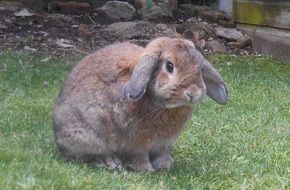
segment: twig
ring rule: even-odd
[[[88,17],[93,24],[96,24],[94,20],[89,16]]]
[[[74,50],[80,52],[81,53],[88,54],[90,53],[82,50],[80,50],[76,48],[74,48]]]

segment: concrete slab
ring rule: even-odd
[[[254,51],[256,51],[262,54],[267,55],[271,55],[276,58],[287,61],[290,65],[290,30],[285,30],[266,27],[261,27],[250,25],[243,25],[239,24],[238,23],[237,28],[243,31],[249,35],[253,38],[253,45]]]

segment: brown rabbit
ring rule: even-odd
[[[174,143],[191,115],[193,107],[203,99],[206,94],[220,104],[225,104],[228,99],[227,90],[224,81],[217,71],[209,64],[195,48],[193,43],[187,40],[163,37],[152,40],[145,49],[130,43],[119,43],[104,48],[84,58],[73,70],[68,77],[55,103],[53,114],[53,119],[55,142],[60,152],[67,158],[106,166],[110,169],[120,169],[126,167],[144,171],[152,171],[160,169],[169,169],[173,162],[171,154]]]

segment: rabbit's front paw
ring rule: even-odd
[[[172,165],[174,160],[173,159],[170,154],[163,154],[158,157],[154,158],[155,159],[151,161],[151,163],[152,165],[155,170],[164,169],[170,169]]]
[[[110,170],[117,170],[121,171],[123,168],[123,164],[121,160],[122,159],[117,158],[119,157],[113,156],[108,156],[106,157],[105,158],[105,166]]]
[[[147,152],[143,153],[133,153],[129,155],[127,155],[127,163],[126,165],[130,168],[136,171],[152,172],[156,170],[152,167],[152,166],[149,159],[148,154]]]

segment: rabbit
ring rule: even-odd
[[[65,81],[62,89],[55,102],[53,113],[53,128],[56,147],[63,156],[69,160],[74,160],[89,163],[96,167],[103,166],[112,170],[131,169],[139,171],[153,171],[170,168],[173,164],[172,151],[174,144],[192,113],[193,108],[207,95],[216,102],[223,105],[228,102],[228,92],[223,78],[196,49],[193,43],[189,40],[165,37],[159,37],[151,41],[145,48],[126,42],[113,44],[103,48],[87,56],[76,65]]]

